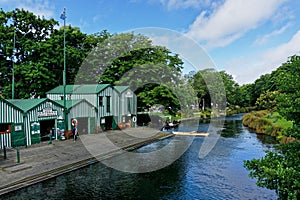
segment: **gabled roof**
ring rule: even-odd
[[[130,87],[128,86],[114,86],[114,88],[117,92],[122,93],[128,89]]]
[[[5,100],[14,106],[15,107],[26,113],[27,112],[44,102],[48,101],[48,99],[47,98],[44,98],[40,99],[17,99],[11,100],[13,99],[7,100]]]
[[[106,88],[110,86],[110,84],[95,84],[91,85],[82,85],[75,90],[74,93],[83,94],[87,94],[91,93],[93,94],[97,94]]]
[[[86,85],[66,85],[66,94],[97,94],[106,88],[110,86],[110,84],[88,84]],[[47,92],[46,94],[63,94],[64,90],[63,85],[61,85]]]
[[[63,92],[63,85],[59,85],[61,86],[58,86],[55,88],[47,92],[46,94],[50,93],[53,94],[62,94]],[[80,86],[78,85],[66,85],[66,94],[71,94],[73,91],[74,90],[78,87]]]
[[[76,105],[82,102],[86,102],[88,104],[92,107],[94,106],[86,100],[84,99],[78,99],[76,100],[66,100],[66,108],[69,109],[70,109]],[[50,100],[53,102],[57,104],[62,107],[64,106],[64,101],[62,100]]]

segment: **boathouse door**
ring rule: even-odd
[[[26,139],[24,129],[24,125],[22,124],[12,124],[11,136],[12,146],[13,147],[21,146],[25,146],[26,142]]]

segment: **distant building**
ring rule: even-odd
[[[50,138],[54,139],[58,139],[63,132],[66,133],[63,120],[64,101],[63,100],[63,86],[59,86],[47,92],[47,98],[39,99],[20,99],[12,100],[0,99],[0,148],[7,147],[25,146],[34,144]],[[76,119],[78,123],[78,132],[81,134],[90,134],[100,130],[101,131],[118,128],[117,123],[131,123],[136,122],[137,106],[137,96],[132,92],[128,86],[112,86],[108,84],[96,84],[92,85],[66,85],[66,102],[68,129],[71,130],[72,126],[71,120]]]
[[[84,99],[91,103],[94,106],[97,113],[95,122],[96,126],[101,126],[102,130],[112,129],[116,129],[118,123],[122,122],[127,123],[130,121],[132,121],[131,118],[136,117],[137,111],[137,96],[131,90],[128,86],[112,86],[109,84],[89,84],[85,85],[66,85],[66,96],[67,100],[73,100]],[[59,86],[51,90],[46,93],[48,98],[52,100],[63,100],[63,86]],[[79,119],[79,125],[81,119]]]

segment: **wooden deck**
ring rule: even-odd
[[[194,132],[196,131],[188,132],[174,132],[176,131],[172,132],[173,134],[178,135],[194,136],[207,137],[209,135],[209,133],[203,132]]]

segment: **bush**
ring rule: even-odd
[[[272,124],[269,120],[262,118],[260,118],[268,113],[264,111],[257,111],[259,112],[255,112],[249,113],[244,115],[242,121],[243,125],[248,127],[252,129],[257,133],[263,134],[266,133],[266,126],[272,126]]]

